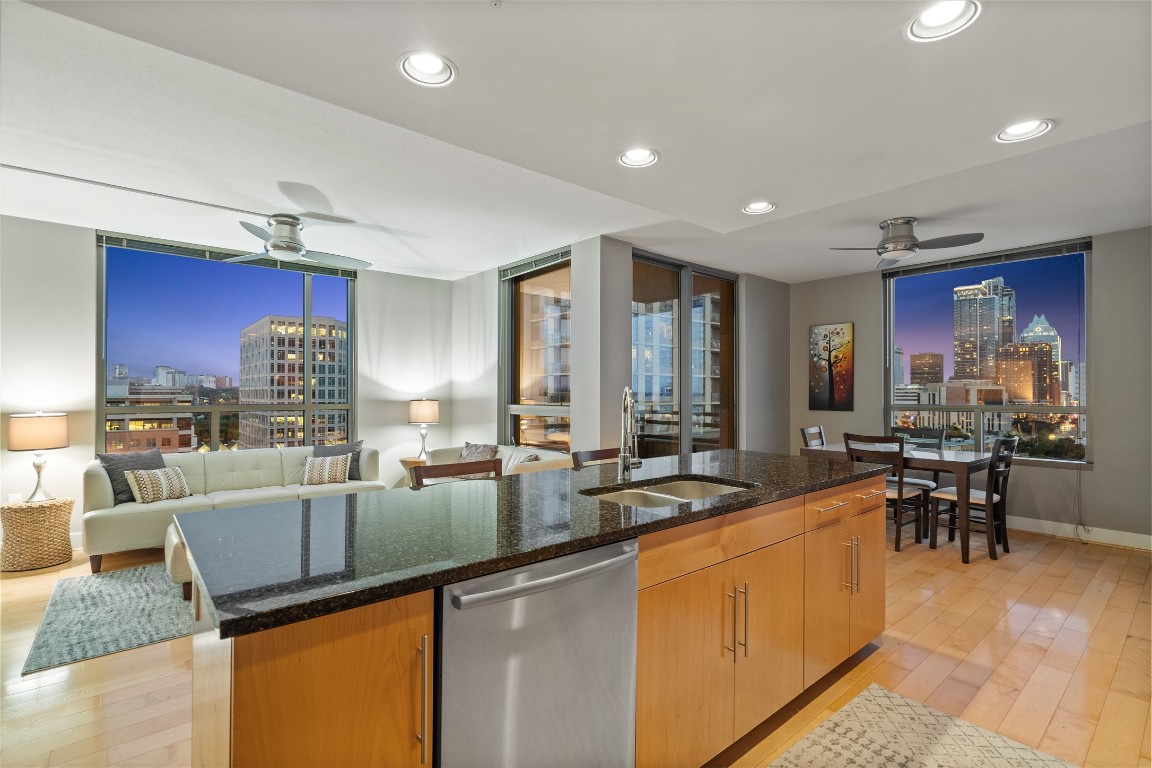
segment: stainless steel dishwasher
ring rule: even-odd
[[[445,768],[572,766],[582,768],[634,765],[635,738],[635,667],[637,594],[637,541],[629,540],[444,587],[441,601],[440,714],[438,721],[440,764]]]

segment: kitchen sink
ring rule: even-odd
[[[675,479],[665,482],[646,480],[644,485],[624,488],[596,488],[581,490],[581,494],[592,496],[605,501],[636,507],[655,507],[672,506],[691,501],[701,500],[738,492],[756,487],[754,483],[746,483],[738,481],[740,484],[718,478]]]

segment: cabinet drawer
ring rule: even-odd
[[[839,521],[854,514],[857,497],[855,483],[812,492],[805,495],[804,510],[805,531],[810,531]]]
[[[851,514],[860,514],[885,505],[886,495],[886,485],[884,475],[855,483],[850,486],[854,501],[854,508]]]

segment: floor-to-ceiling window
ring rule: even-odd
[[[632,343],[632,386],[636,395],[640,457],[646,457],[735,447],[735,283],[732,277],[712,273],[690,265],[669,262],[638,254],[633,261]]]
[[[103,290],[99,368],[103,407],[98,421],[106,453],[160,448],[164,453],[344,443],[352,436],[354,363],[350,318],[355,274],[338,270],[282,268],[280,264],[228,264],[222,260],[233,254],[101,236]]]

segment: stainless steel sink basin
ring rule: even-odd
[[[619,491],[609,492],[601,494],[594,494],[599,499],[624,505],[639,507],[652,507],[673,506],[683,503],[686,499],[671,496],[662,494],[649,492],[645,490],[627,489]]]
[[[642,489],[646,492],[670,496],[685,500],[699,500],[746,490],[744,487],[696,480],[684,480],[667,483],[647,486]]]

